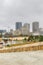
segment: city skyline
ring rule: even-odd
[[[40,27],[42,27],[43,29],[43,0],[39,1],[41,0],[24,0],[26,1],[22,0],[0,0],[0,29],[6,29],[11,28],[15,29],[15,23],[19,21],[24,23],[28,23],[32,24],[32,22],[37,21],[40,23]]]
[[[36,29],[38,25],[39,30],[41,28],[43,28],[43,27],[40,27],[40,23],[37,21],[33,21],[32,23],[24,22],[26,23],[20,22],[15,22],[14,26],[15,24],[15,28],[10,28],[10,26],[7,26],[6,29],[0,29],[0,30],[4,30],[9,31],[12,29],[12,30],[16,30],[23,27],[24,25],[29,24],[30,26],[30,32],[32,32],[35,25]],[[34,22],[34,26],[33,24]]]
[[[43,28],[38,27],[40,26],[39,23],[40,22],[35,21],[37,22],[33,22],[32,25],[32,32],[30,29],[30,24],[28,23],[24,23],[24,25],[22,25],[22,22],[16,22],[15,28],[17,28],[15,30],[11,29],[8,29],[8,32],[7,29],[5,30],[0,30],[0,33],[3,33],[15,35],[32,35],[30,34],[35,35],[43,35]]]

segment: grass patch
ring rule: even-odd
[[[32,44],[36,42],[29,42],[25,41],[22,43],[20,43],[8,45],[5,47],[14,47],[12,46],[16,47],[14,46],[20,46],[28,44]]]

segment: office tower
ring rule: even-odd
[[[22,28],[22,22],[16,22],[16,30]]]
[[[22,28],[22,35],[29,35],[30,31],[30,24],[27,23],[26,22]]]
[[[39,22],[33,22],[32,27],[32,31],[35,32],[39,32]]]
[[[39,31],[40,35],[43,35],[43,28],[40,28]]]

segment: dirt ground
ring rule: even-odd
[[[41,51],[34,51],[24,52],[20,52],[8,53],[0,53],[0,65],[43,65],[43,50]]]

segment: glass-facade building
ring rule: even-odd
[[[39,22],[33,22],[32,27],[33,32],[39,32]]]
[[[16,30],[22,28],[22,22],[16,22]]]

